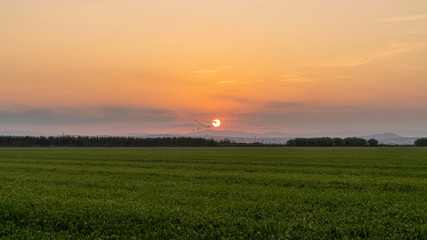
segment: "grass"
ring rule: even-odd
[[[27,239],[251,239],[341,239],[345,238],[398,239],[427,239],[427,148],[0,148],[0,238]]]

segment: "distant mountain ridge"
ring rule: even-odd
[[[415,141],[416,140],[419,138],[415,137],[403,137],[393,133],[386,133],[382,134],[377,134],[366,136],[362,136],[363,138],[368,139],[375,139],[379,141],[379,143],[383,144],[392,145],[413,145]]]
[[[213,136],[236,137],[248,137],[252,138],[256,136],[256,137],[267,138],[286,138],[309,137],[350,137],[352,136],[366,138],[385,139],[400,138],[402,137],[394,133],[374,134],[368,134],[360,132],[345,131],[337,132],[325,132],[303,133],[292,133],[274,132],[270,132],[258,133],[252,132],[238,131],[216,130],[207,129],[205,130],[197,131],[189,133],[182,135],[189,136]]]
[[[384,133],[382,134],[377,134],[365,136],[361,136],[364,138],[369,139],[373,138],[374,139],[380,140],[393,139],[398,138],[402,138],[402,136],[400,136],[394,133]]]

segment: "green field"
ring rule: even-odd
[[[412,239],[427,239],[427,148],[413,148],[0,148],[0,238],[27,239],[188,239],[329,239],[333,238]]]

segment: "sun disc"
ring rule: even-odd
[[[220,120],[216,119],[215,118],[212,122],[212,125],[215,127],[219,127],[221,124]]]

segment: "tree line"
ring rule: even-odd
[[[251,147],[264,146],[277,147],[281,146],[310,147],[341,147],[350,146],[354,147],[371,146],[379,146],[377,139],[371,139],[367,140],[363,138],[354,137],[340,138],[322,137],[310,138],[297,138],[288,140],[286,144],[279,144],[251,143],[239,143],[233,142],[227,139],[223,140],[216,140],[203,138],[185,137],[169,137],[149,138],[127,137],[100,137],[78,136],[54,136],[46,137],[42,136],[38,137],[30,136],[0,136],[0,147],[215,147],[222,146]],[[427,146],[427,138],[420,138],[415,141],[414,146]]]
[[[56,136],[46,137],[42,136],[38,137],[30,136],[0,136],[0,146],[3,147],[212,147],[219,146],[220,142],[210,139],[186,137],[171,137],[149,138],[123,137],[100,137],[78,136]]]
[[[427,146],[427,138],[421,138],[417,139],[414,143],[414,145],[419,146]]]
[[[287,141],[286,145],[288,146],[309,147],[323,147],[346,146],[355,146],[359,147],[364,146],[378,146],[378,140],[374,139],[371,139],[367,140],[363,138],[354,137],[340,138],[322,137],[318,137],[316,138],[298,138],[292,139]]]

